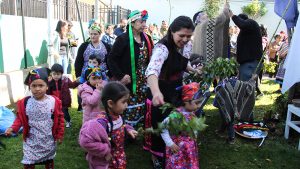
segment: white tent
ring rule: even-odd
[[[299,50],[300,42],[300,24],[299,19],[300,17],[298,17],[298,19],[296,27],[292,38],[290,47],[284,66],[286,70],[285,71],[285,72],[282,89],[282,93],[284,93],[291,87],[295,84],[295,83],[300,82],[300,48]]]

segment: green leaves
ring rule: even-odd
[[[267,11],[266,4],[264,2],[260,2],[257,0],[252,0],[252,2],[247,5],[242,7],[242,9],[243,13],[247,14],[250,18],[255,19],[256,19],[263,16],[267,13],[268,9]]]
[[[204,66],[203,71],[203,81],[201,82],[206,82],[207,84],[211,84],[214,79],[216,78],[221,80],[232,76],[236,73],[238,68],[238,64],[236,60],[233,58],[230,59],[226,58],[218,57],[220,58],[215,59],[212,63]]]
[[[266,73],[275,73],[276,71],[276,69],[277,63],[273,62],[268,62],[270,63],[264,62],[263,67],[263,71]]]

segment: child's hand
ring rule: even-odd
[[[60,144],[62,144],[62,139],[57,139],[57,142]]]
[[[78,83],[80,82],[80,78],[79,76],[76,80],[77,84]]]
[[[96,84],[96,89],[100,90],[101,91],[104,87],[103,82],[102,84],[102,80],[101,82]]]
[[[112,157],[111,153],[110,153],[105,156],[105,160],[108,162],[111,161]]]
[[[12,128],[8,128],[5,132],[6,137],[7,136],[11,136],[13,132],[13,129]]]
[[[139,133],[135,130],[130,130],[128,133],[134,140],[138,134]]]
[[[180,148],[175,144],[171,145],[173,146],[170,146],[171,151],[175,154],[176,153],[178,152]]]

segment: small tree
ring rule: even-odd
[[[259,2],[259,0],[252,0],[252,2],[247,5],[242,7],[242,9],[243,13],[247,14],[250,18],[254,19],[254,20],[265,15],[267,12],[266,4],[263,2]]]
[[[204,4],[204,8],[203,10],[205,11],[209,18],[213,18],[216,17],[220,9],[221,0],[205,0]]]

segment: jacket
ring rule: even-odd
[[[16,134],[23,125],[23,140],[26,141],[26,137],[27,139],[29,133],[30,127],[28,123],[28,118],[25,111],[26,110],[25,101],[26,99],[27,101],[28,97],[25,97],[17,102],[17,116],[14,122],[11,127]],[[54,138],[54,140],[61,139],[63,138],[64,132],[64,115],[62,111],[61,101],[57,97],[53,96],[55,100],[55,106],[53,114],[53,121],[52,134]]]
[[[100,100],[101,92],[97,89],[93,89],[90,85],[86,84],[89,82],[86,82],[78,86],[78,94],[82,99],[83,117],[83,123],[97,117],[97,113],[93,113],[96,112],[100,112]]]
[[[89,163],[89,166],[94,168],[92,169],[107,169],[109,162],[105,160],[105,156],[109,154],[111,151],[111,146],[106,129],[104,127],[99,121],[98,123],[98,119],[93,119],[83,124],[83,125],[80,131],[79,138],[79,143],[81,147],[87,151],[86,159]]]
[[[240,16],[233,15],[232,18],[233,22],[240,28],[240,32],[237,38],[237,60],[239,64],[244,64],[242,63],[250,62],[261,59],[263,53],[262,46],[262,36],[260,30],[260,28],[257,22],[251,19],[247,19],[245,20],[239,17]]]
[[[121,80],[127,73],[132,78],[131,61],[130,48],[129,33],[127,32],[117,37],[117,38],[114,44],[110,53],[107,58],[107,65],[111,76],[115,78],[117,80]],[[152,40],[150,36],[143,33],[141,33],[142,42],[143,40],[148,50],[148,63],[150,60],[150,55],[153,47]],[[140,53],[140,49],[138,43],[134,41],[135,62],[135,64],[138,64],[138,57]],[[150,47],[148,44],[146,39],[144,35],[146,35],[148,38],[150,42]],[[131,82],[130,84],[126,85],[130,90],[132,89],[131,84],[132,86]]]
[[[61,99],[62,103],[62,107],[70,107],[72,99],[71,98],[71,94],[69,88],[75,88],[80,84],[75,81],[73,82],[67,77],[63,76],[60,80],[56,81],[52,79],[53,80],[49,81],[49,86],[47,92],[47,94],[51,95],[55,95],[57,97]]]

